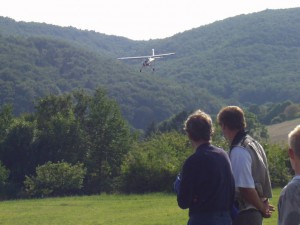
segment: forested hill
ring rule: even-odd
[[[79,30],[71,27],[60,27],[46,24],[34,23],[16,22],[12,19],[0,17],[0,105],[9,102],[14,103],[16,113],[32,110],[32,100],[49,93],[58,94],[71,91],[75,88],[82,88],[93,91],[98,85],[107,88],[109,94],[119,102],[124,115],[134,127],[144,129],[152,122],[161,121],[183,110],[195,109],[199,107],[211,113],[215,113],[222,104],[262,104],[268,102],[281,102],[287,100],[300,101],[299,83],[300,59],[300,8],[280,10],[267,10],[257,13],[242,15],[231,18],[177,34],[170,38],[144,41],[134,41],[126,38],[106,35],[90,31]],[[148,71],[139,74],[140,61],[129,63],[119,62],[116,58],[121,56],[144,55],[150,54],[153,47],[157,53],[169,51],[175,51],[176,55],[157,62],[155,74]]]

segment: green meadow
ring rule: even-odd
[[[186,224],[188,216],[188,211],[179,209],[176,200],[176,196],[171,194],[155,193],[154,194],[134,195],[106,195],[106,194],[90,196],[68,197],[39,199],[0,201],[0,224],[11,225],[102,225],[182,225]],[[264,225],[273,225],[277,224],[277,212],[274,212],[272,218],[264,220]],[[274,198],[270,201],[273,205],[277,206],[280,189],[273,189]]]

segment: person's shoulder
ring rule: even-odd
[[[258,145],[262,148],[263,148],[260,142],[258,142],[260,141],[254,138],[248,134],[247,134],[245,138],[245,143],[246,141],[247,145],[249,145],[253,147],[257,145]],[[254,144],[256,145],[253,145]]]
[[[220,146],[218,146],[211,144],[210,147],[215,150],[218,151],[223,152],[227,152]]]
[[[292,197],[296,195],[299,195],[300,193],[300,180],[293,180],[295,179],[291,180],[283,189],[282,188],[281,195],[291,196]]]
[[[238,145],[234,146],[233,146],[231,150],[231,151],[242,150],[240,149],[245,150],[247,149],[243,146]]]
[[[230,154],[233,155],[249,155],[249,153],[245,147],[241,146],[235,146],[231,149]]]
[[[288,189],[288,190],[293,192],[296,191],[300,192],[300,180],[298,179],[292,179],[286,186],[285,188]]]
[[[197,158],[196,152],[195,152],[189,156],[185,161],[185,163],[188,163],[196,160]]]

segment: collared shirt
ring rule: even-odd
[[[230,158],[232,166],[233,173],[235,181],[235,187],[237,188],[241,187],[242,188],[255,188],[254,179],[253,181],[251,165],[252,167],[252,160],[250,155],[248,151],[239,146],[238,147],[234,147],[231,151]]]

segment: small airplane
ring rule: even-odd
[[[165,56],[173,55],[176,53],[169,53],[159,54],[155,55],[155,52],[153,48],[152,51],[152,55],[148,56],[139,56],[129,57],[125,57],[117,58],[121,60],[134,59],[144,59],[143,63],[142,64],[142,68],[141,66],[140,72],[142,72],[142,69],[145,67],[153,65],[150,63],[154,63],[155,59],[162,58]],[[153,72],[155,70],[154,66],[153,68]]]

